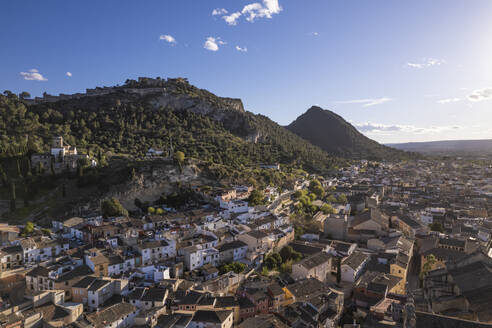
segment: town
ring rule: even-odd
[[[102,200],[101,208],[82,216],[53,218],[51,227],[42,227],[30,222],[20,225],[0,224],[0,327],[222,327],[491,327],[490,305],[492,301],[492,220],[488,217],[492,207],[492,168],[484,161],[448,157],[441,159],[388,162],[358,161],[330,176],[303,174],[290,190],[274,186],[232,185],[226,188],[194,188],[205,202],[175,208],[168,204],[150,206],[139,214],[118,212],[121,205],[117,199]],[[77,159],[76,149],[67,148],[62,139],[55,139],[51,153],[63,162],[62,152]],[[262,170],[282,170],[282,164],[263,164]],[[151,149],[146,156],[159,156],[163,151]]]

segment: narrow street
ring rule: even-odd
[[[420,255],[414,252],[414,255],[413,255],[411,260],[410,261],[409,271],[407,277],[408,287],[410,292],[412,292],[420,287],[419,282],[419,275],[421,263]]]

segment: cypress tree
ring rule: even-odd
[[[20,179],[22,177],[22,173],[19,159],[16,159],[17,175]]]
[[[44,168],[42,162],[39,162],[38,167],[38,173],[39,175],[43,175],[44,171]]]
[[[27,164],[26,162],[27,170],[26,175],[30,176],[31,174],[32,176],[32,169],[31,162],[30,158],[27,158]]]
[[[10,184],[10,211],[13,212],[16,210],[16,198],[15,187],[15,183],[12,181]]]
[[[26,181],[24,184],[24,198],[23,196],[24,203],[24,207],[28,207],[29,205],[29,183]]]
[[[54,163],[55,162],[51,161],[50,166],[51,173],[53,177],[55,176],[55,172]]]
[[[77,167],[77,174],[78,178],[82,178],[84,174],[84,171],[82,165],[78,164]]]
[[[7,176],[1,164],[0,165],[0,178],[3,185],[3,186],[7,188],[8,186],[8,181]]]

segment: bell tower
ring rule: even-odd
[[[53,137],[52,144],[52,148],[63,148],[63,137],[61,136],[56,136],[58,137]]]

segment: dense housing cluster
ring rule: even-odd
[[[154,206],[139,214],[111,215],[104,209],[83,217],[53,218],[51,229],[42,229],[30,223],[18,226],[0,224],[0,324],[6,327],[247,327],[388,327],[419,327],[445,321],[452,327],[488,326],[492,284],[490,250],[492,220],[487,219],[490,208],[490,168],[477,163],[458,159],[439,162],[425,161],[394,163],[359,162],[328,177],[307,175],[296,180],[291,189],[247,185],[208,189],[207,203],[174,208],[168,205]],[[267,165],[265,169],[278,170],[278,165]]]

